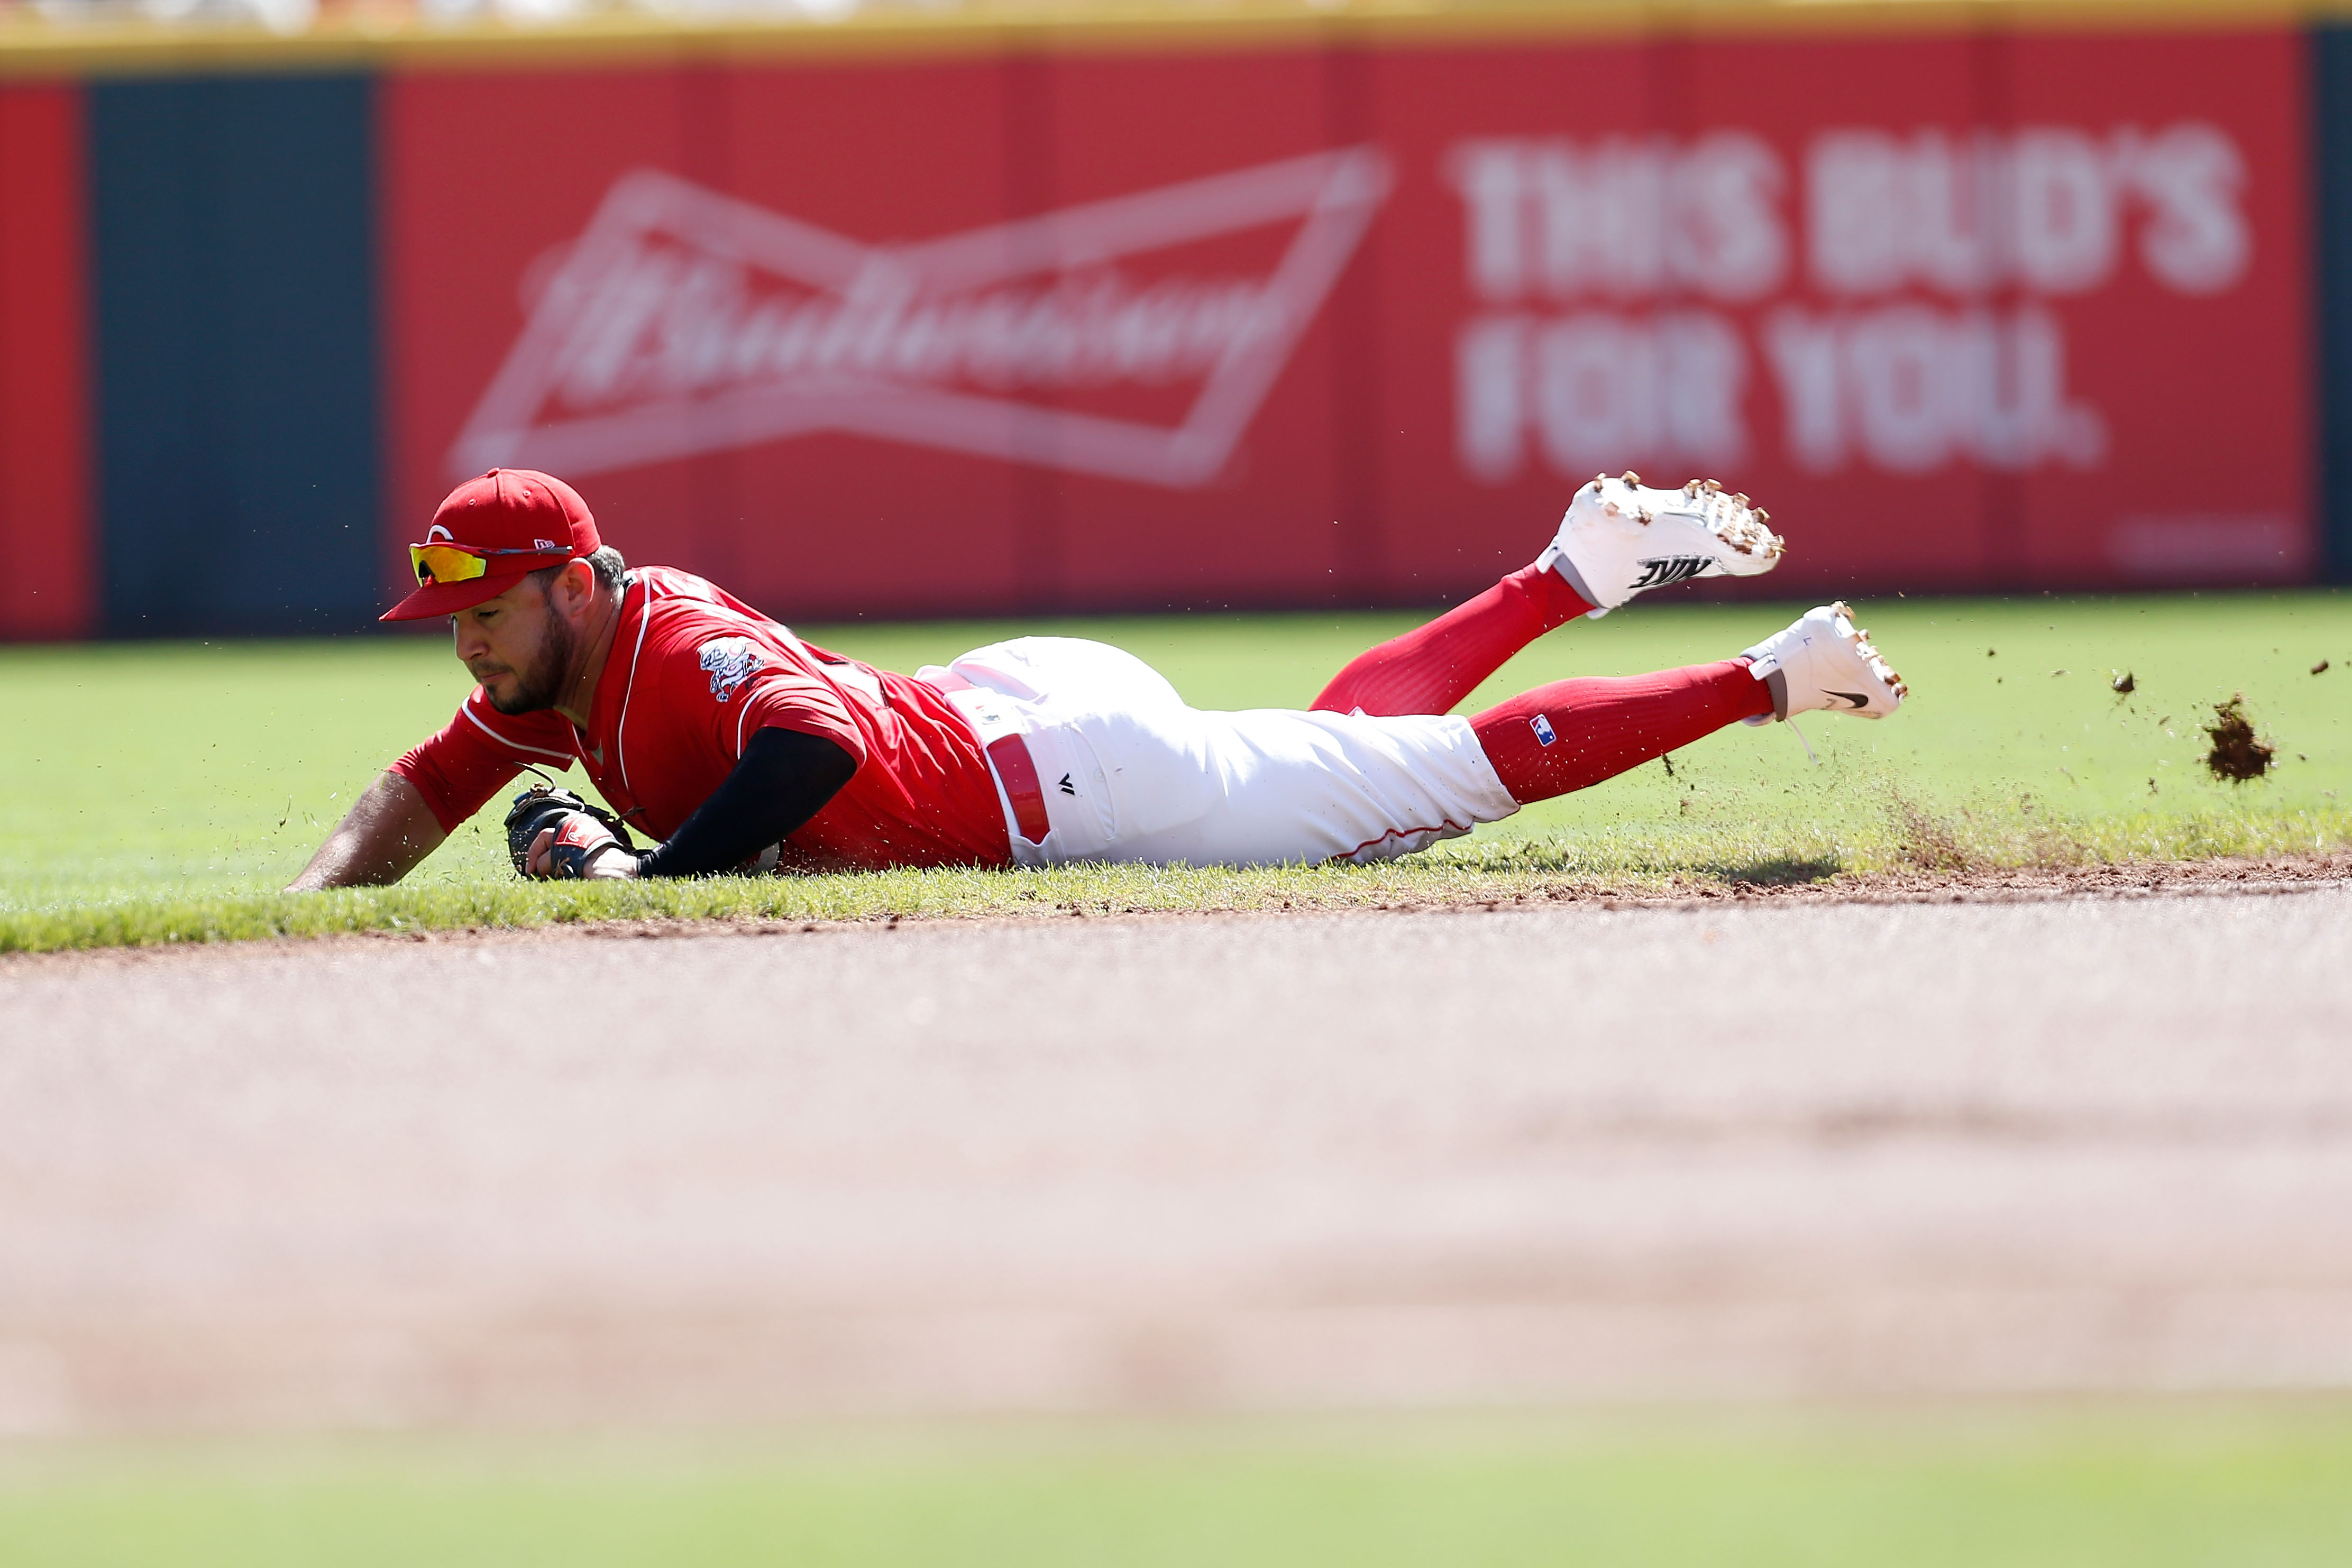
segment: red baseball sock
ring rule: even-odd
[[[1555,570],[1531,566],[1503,579],[1496,587],[1419,628],[1360,654],[1340,672],[1312,705],[1314,710],[1345,713],[1360,707],[1372,716],[1444,715],[1512,656],[1540,635],[1592,609]]]
[[[1624,678],[1577,678],[1549,684],[1474,716],[1470,723],[1511,798],[1524,805],[1588,787],[1667,752],[1681,748],[1735,721],[1772,711],[1770,690],[1740,659]]]

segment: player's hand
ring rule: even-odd
[[[574,877],[584,880],[630,879],[638,875],[637,855],[624,847],[603,823],[583,812],[566,812],[554,826],[539,831],[530,842],[525,873],[535,878]]]
[[[518,874],[534,878],[628,878],[638,874],[638,862],[627,831],[614,818],[570,792],[542,781],[515,799],[505,821],[508,852]]]

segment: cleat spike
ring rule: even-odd
[[[1623,483],[1630,487],[1638,487],[1641,483],[1640,476],[1635,472],[1629,469],[1622,476]]]

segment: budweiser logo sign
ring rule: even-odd
[[[1388,188],[1387,164],[1375,149],[1355,148],[1296,158],[910,245],[867,245],[658,172],[623,175],[536,299],[524,329],[449,455],[453,477],[509,465],[579,476],[823,432],[840,432],[1171,487],[1201,486],[1218,475],[1354,250]],[[1293,228],[1268,273],[1143,273],[1141,259],[1241,233]],[[1171,418],[1087,405],[1141,389],[1158,393]]]

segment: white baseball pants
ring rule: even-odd
[[[1168,681],[1135,656],[1097,642],[1031,636],[989,645],[918,674],[947,690],[987,743],[1009,733],[1023,737],[1039,776],[1051,830],[1042,844],[1026,840],[1004,800],[1015,862],[1030,866],[1095,861],[1244,865],[1393,859],[1518,810],[1464,717],[1375,716],[1288,710],[1204,711],[1189,708]]]

